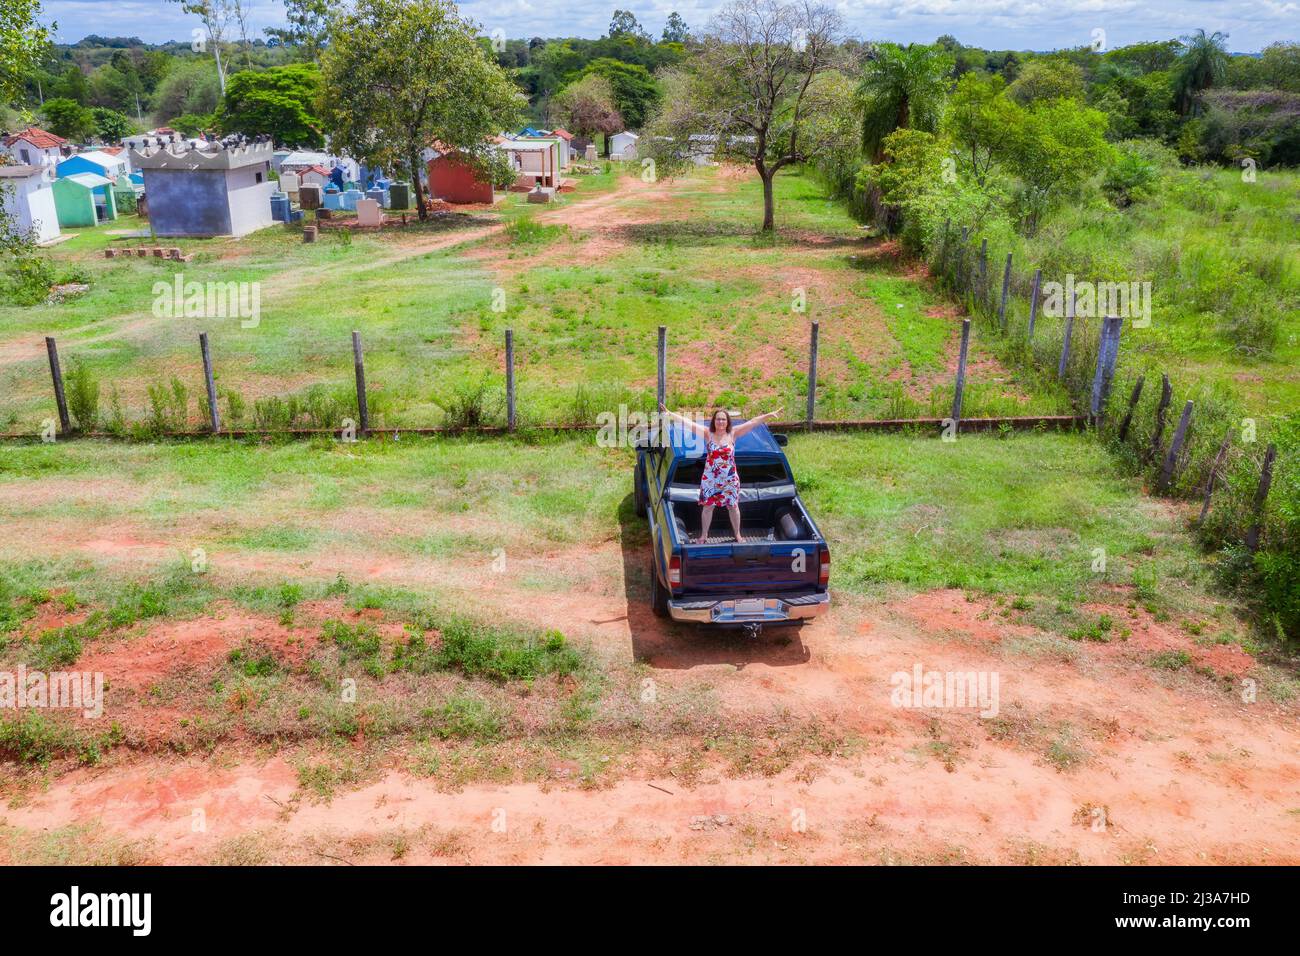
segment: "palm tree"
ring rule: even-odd
[[[1217,31],[1208,35],[1203,28],[1193,34],[1182,38],[1184,48],[1177,65],[1174,80],[1174,89],[1178,112],[1182,115],[1194,114],[1199,110],[1198,98],[1200,93],[1225,81],[1228,62],[1228,56],[1225,46],[1228,35]]]
[[[858,100],[862,113],[862,138],[864,151],[877,163],[883,159],[883,139],[896,129],[911,128],[932,132],[937,130],[948,85],[947,77],[952,61],[943,51],[930,46],[911,44],[906,48],[886,43],[877,47],[876,55],[867,63],[857,91]]]

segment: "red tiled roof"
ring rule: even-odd
[[[67,143],[67,140],[35,127],[28,128],[6,137],[4,141],[6,147],[11,146],[20,139],[25,140],[41,149],[59,147]]]
[[[315,172],[327,178],[330,176],[330,171],[318,164],[316,164],[302,170],[302,174]]]
[[[120,146],[104,146],[99,150],[107,154],[115,156],[118,155],[123,151],[124,147]]]
[[[574,135],[563,129],[562,127],[553,131],[553,134],[562,138],[567,141],[571,141]]]

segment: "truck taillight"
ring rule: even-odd
[[[819,552],[819,586],[826,587],[829,581],[830,567],[830,553],[828,548],[822,547]]]
[[[682,578],[681,573],[681,560],[680,556],[674,555],[670,557],[668,567],[668,580],[669,586],[673,588],[680,587]]]

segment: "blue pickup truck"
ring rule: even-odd
[[[637,513],[648,519],[652,541],[650,567],[652,610],[674,620],[719,625],[739,625],[755,636],[765,624],[795,623],[819,615],[829,608],[829,546],[802,504],[784,451],[786,437],[761,425],[738,438],[735,457],[741,482],[741,541],[736,541],[724,510],[715,511],[708,541],[698,541],[702,512],[698,500],[704,457],[703,441],[674,422],[664,430],[652,430],[637,446],[633,497]]]

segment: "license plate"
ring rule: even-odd
[[[756,598],[754,599],[742,599],[735,601],[734,610],[736,614],[760,614],[764,612],[765,608],[765,599]]]

